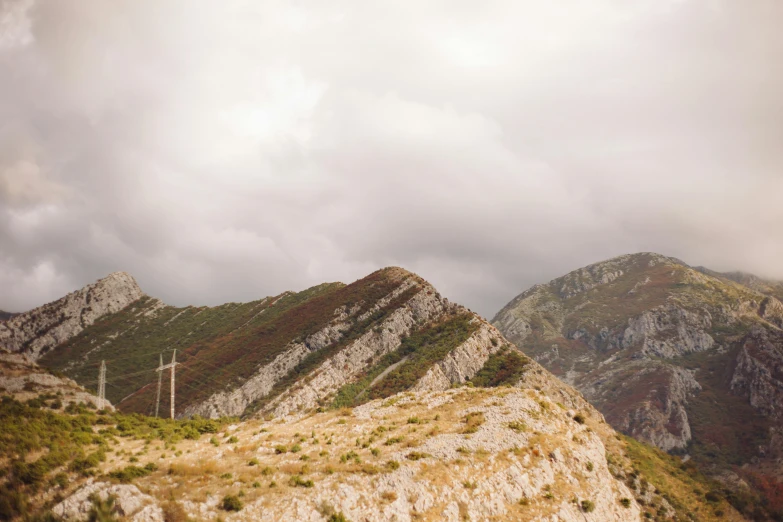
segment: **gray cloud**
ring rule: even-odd
[[[56,2],[0,0],[0,267],[0,309],[21,310],[41,304],[117,269],[132,272],[146,291],[173,304],[206,304],[245,300],[328,281],[351,281],[381,266],[397,264],[422,274],[450,297],[488,316],[521,290],[582,265],[622,253],[652,250],[718,269],[742,269],[782,279],[783,235],[783,40],[778,31],[783,5],[774,0],[531,2],[429,2],[416,4],[363,2],[220,2],[173,0],[64,0]]]

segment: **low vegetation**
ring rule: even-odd
[[[506,346],[499,351],[491,355],[482,368],[471,380],[474,386],[485,387],[496,387],[506,385],[513,385],[519,382],[523,376],[530,361],[527,357],[517,350],[508,346]]]
[[[4,395],[0,401],[0,462],[4,463],[0,471],[0,520],[9,520],[33,510],[29,499],[46,488],[66,489],[74,479],[96,475],[97,469],[107,458],[107,453],[119,437],[143,441],[159,441],[164,444],[173,444],[184,439],[198,439],[203,433],[215,433],[231,419],[217,420],[194,419],[183,421],[175,421],[95,410],[85,405],[71,404],[65,411],[52,409],[39,397],[25,403]],[[142,466],[130,465],[109,473],[107,477],[122,482],[130,482],[137,478],[144,477],[157,470],[157,464],[150,462]]]

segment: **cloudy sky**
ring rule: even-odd
[[[489,317],[518,292],[588,263],[631,251],[655,251],[718,269],[741,269],[783,279],[783,2],[776,0],[373,1],[0,0],[0,309],[22,312],[117,270],[132,272],[146,292],[178,305],[248,300],[326,281],[350,282],[382,266],[401,265],[429,279],[446,295]]]

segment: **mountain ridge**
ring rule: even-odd
[[[117,312],[144,295],[134,278],[125,272],[114,272],[92,284],[88,285],[61,298],[24,313],[16,314],[0,324],[0,346],[10,352],[23,354],[33,361],[37,360],[54,347],[72,338],[106,314]]]

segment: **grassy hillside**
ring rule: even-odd
[[[287,293],[248,303],[231,303],[216,307],[169,307],[150,297],[143,298],[117,313],[108,316],[49,353],[39,362],[43,366],[63,373],[89,388],[96,389],[100,360],[107,360],[107,398],[127,411],[150,413],[152,405],[148,394],[143,400],[129,395],[157,381],[156,369],[161,352],[167,364],[175,348],[181,365],[178,369],[181,405],[237,381],[253,370],[252,362],[268,360],[290,340],[316,328],[328,319],[329,302],[340,300],[333,295],[345,287],[340,283],[320,285],[298,293]],[[163,406],[168,407],[167,397]]]
[[[417,505],[418,491],[447,485],[463,500],[459,509],[465,513],[491,505],[481,499],[513,484],[515,475],[502,470],[521,470],[537,485],[538,495],[527,494],[505,507],[507,515],[521,519],[556,512],[573,503],[584,513],[607,508],[606,501],[616,502],[615,512],[624,513],[637,504],[647,520],[741,520],[717,488],[693,468],[636,441],[617,437],[594,416],[580,417],[576,422],[538,391],[503,387],[491,389],[466,388],[437,394],[397,394],[392,401],[375,401],[361,416],[346,408],[283,423],[256,420],[236,423],[233,419],[175,421],[96,410],[77,405],[59,410],[56,397],[40,396],[24,403],[5,397],[0,402],[0,520],[53,520],[50,509],[90,479],[116,484],[136,484],[154,496],[168,520],[187,520],[186,504],[223,517],[238,510],[249,521],[262,512],[295,501],[316,505],[328,520],[338,520],[340,496],[329,495],[317,501],[336,484],[350,485],[365,501],[351,506],[384,513],[399,496],[416,519],[433,520],[442,515],[443,505]],[[600,477],[604,467],[629,488],[623,498],[591,498]],[[596,433],[607,447],[607,462],[583,461],[582,450],[594,443]],[[553,477],[541,473],[551,459],[562,459]],[[109,503],[94,501],[92,516],[112,511]],[[390,486],[412,473],[414,486]],[[507,416],[525,418],[525,422],[503,422]],[[529,403],[530,411],[510,407]]]
[[[41,365],[63,373],[89,388],[97,389],[98,368],[101,360],[107,360],[107,398],[123,410],[150,414],[154,409],[159,355],[163,352],[165,364],[169,362],[173,350],[177,348],[177,409],[182,409],[219,391],[240,385],[262,365],[269,363],[292,342],[302,342],[309,336],[325,327],[334,319],[336,310],[351,310],[353,323],[340,342],[311,354],[280,384],[282,390],[357,336],[371,328],[419,289],[413,287],[362,320],[356,320],[396,288],[400,282],[393,271],[383,270],[347,286],[337,283],[320,285],[298,293],[288,293],[248,303],[232,303],[213,308],[201,307],[178,308],[165,306],[155,299],[145,297],[117,313],[106,317],[48,354],[40,361]],[[167,395],[160,403],[165,412],[169,403]]]

